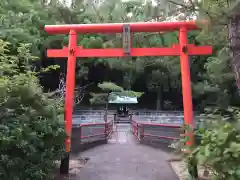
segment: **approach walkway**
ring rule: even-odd
[[[170,157],[169,153],[160,149],[157,149],[138,143],[135,138],[131,133],[130,128],[130,124],[116,124],[113,135],[108,144],[101,145],[87,151],[81,153],[78,155],[82,158],[89,158],[88,162],[81,168],[77,170],[74,180],[140,180],[178,180],[168,161]]]

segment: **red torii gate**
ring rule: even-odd
[[[180,56],[181,71],[182,79],[183,106],[184,108],[184,120],[187,125],[193,126],[192,94],[190,77],[189,56],[194,55],[205,55],[212,54],[212,46],[196,46],[193,44],[188,44],[188,31],[200,29],[197,26],[195,21],[187,21],[183,22],[153,22],[131,23],[94,24],[63,25],[46,25],[44,30],[50,34],[69,34],[69,46],[62,49],[47,50],[47,57],[68,57],[67,66],[66,91],[65,102],[65,128],[67,135],[65,143],[67,157],[61,162],[61,173],[68,173],[69,161],[69,155],[71,144],[72,118],[75,81],[75,77],[76,57],[113,57],[136,56]],[[179,44],[176,44],[171,47],[153,48],[131,48],[131,33],[138,32],[162,32],[164,31],[179,31]],[[81,46],[77,46],[77,33],[123,33],[123,48],[93,49],[85,49]],[[188,132],[187,134],[191,139],[186,143],[190,146],[193,142],[192,132]]]

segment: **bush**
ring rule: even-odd
[[[204,115],[202,119],[202,123],[200,127],[196,130],[195,134],[201,137],[200,144],[191,150],[191,153],[187,156],[189,161],[194,160],[197,164],[202,166],[209,170],[212,174],[211,179],[222,180],[240,180],[240,110],[237,108],[229,108],[224,110],[214,109],[209,109]],[[188,161],[189,165],[191,163]]]
[[[44,94],[34,73],[31,71],[30,60],[34,59],[30,54],[29,49],[29,45],[20,45],[17,55],[9,55],[7,45],[8,44],[0,40],[0,94],[0,180],[43,180],[52,179],[53,171],[55,167],[56,160],[60,160],[64,147],[64,140],[65,134],[63,129],[59,124],[57,117],[59,108],[55,106],[54,100],[48,98],[48,96]]]
[[[240,125],[240,110],[237,108],[229,108],[221,112],[219,109],[215,110],[211,110],[205,119],[205,128],[200,128],[197,132],[201,137],[201,142],[199,146],[193,151],[193,155],[196,157],[198,164],[208,167],[212,170],[213,174],[213,179],[221,180],[239,180],[240,178]]]

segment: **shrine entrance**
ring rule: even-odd
[[[65,143],[66,147],[66,154],[61,163],[62,173],[68,173],[69,163],[69,155],[71,147],[72,121],[73,104],[75,83],[75,76],[76,58],[79,57],[100,57],[102,58],[134,56],[180,56],[182,87],[184,114],[184,121],[186,125],[193,127],[192,93],[190,75],[189,56],[196,55],[208,55],[212,53],[212,46],[197,46],[188,43],[188,32],[190,31],[199,29],[195,21],[187,21],[183,22],[153,22],[133,23],[93,24],[63,25],[46,25],[44,30],[50,34],[69,34],[69,46],[62,49],[52,49],[47,51],[47,57],[68,58],[67,63],[66,91],[65,100],[65,128],[67,135]],[[132,33],[139,32],[168,32],[171,31],[179,31],[179,44],[173,44],[172,47],[140,48],[132,48],[131,43]],[[77,33],[85,34],[88,33],[122,33],[123,43],[123,48],[92,49],[85,49],[81,46],[77,46]],[[188,145],[193,144],[193,136],[191,132],[186,132],[186,134],[189,138]]]

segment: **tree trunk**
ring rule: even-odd
[[[162,86],[159,86],[157,92],[157,97],[156,106],[156,110],[159,111],[162,109],[161,104],[162,106],[161,100],[162,102]]]
[[[109,101],[109,97],[110,93],[108,93],[108,95],[106,99],[106,104],[104,117],[104,121],[107,122],[108,108]]]
[[[170,74],[167,78],[168,84],[168,92],[171,96],[172,94],[172,90],[171,81]]]
[[[165,87],[161,86],[161,90],[160,99],[160,104],[161,110],[164,110],[164,98],[163,94],[164,90],[162,89]]]
[[[108,101],[106,104],[105,110],[107,113],[108,109],[108,103],[109,105]]]
[[[239,90],[240,90],[240,13],[238,14],[233,15],[230,21],[229,26],[229,35],[230,47],[232,55],[231,63],[235,74],[236,83]]]

